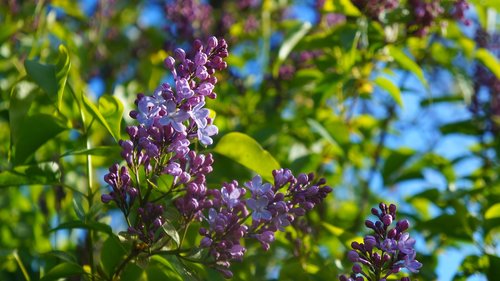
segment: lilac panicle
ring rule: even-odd
[[[379,203],[379,209],[372,208],[371,213],[377,217],[376,221],[367,220],[365,223],[366,227],[372,230],[371,234],[365,236],[362,243],[354,242],[351,244],[352,250],[348,252],[347,258],[354,263],[350,276],[344,275],[339,276],[340,281],[386,280],[390,275],[399,273],[401,269],[405,268],[412,273],[418,273],[422,265],[416,258],[416,251],[414,247],[416,241],[412,238],[410,238],[409,233],[405,232],[409,227],[409,222],[405,219],[397,221],[396,226],[391,228],[392,223],[396,220],[396,205],[392,204],[388,206],[383,203]],[[400,281],[409,281],[410,277],[402,277]]]
[[[228,278],[232,277],[231,262],[242,260],[246,251],[244,239],[256,239],[266,251],[275,239],[275,233],[291,225],[294,220],[321,203],[332,190],[323,179],[315,180],[313,174],[300,174],[296,178],[288,168],[273,171],[274,183],[265,183],[259,175],[242,186],[236,181],[223,184],[220,189],[207,188],[206,176],[212,172],[214,159],[210,153],[205,154],[191,149],[198,142],[205,146],[212,145],[212,137],[219,132],[206,106],[206,99],[215,99],[217,95],[214,91],[217,80],[214,75],[216,71],[225,69],[227,65],[224,60],[228,55],[226,41],[211,36],[204,45],[199,39],[194,42],[191,56],[181,49],[175,49],[172,57],[167,57],[164,62],[165,66],[171,73],[174,81],[173,85],[161,84],[150,97],[139,93],[135,102],[137,108],[129,114],[140,124],[127,128],[128,139],[119,142],[126,165],[120,168],[118,164],[112,166],[104,179],[113,190],[108,194],[102,195],[101,199],[104,203],[115,202],[127,219],[128,231],[151,248],[159,247],[157,242],[166,234],[162,227],[167,221],[164,213],[167,208],[160,199],[168,198],[178,211],[180,219],[174,224],[185,231],[194,220],[202,223],[198,232],[202,237],[199,247],[207,250],[212,260],[209,264]],[[163,176],[170,179],[165,191],[158,188],[158,178]],[[141,177],[147,179],[141,185]]]
[[[277,230],[282,231],[293,222],[296,217],[303,216],[306,210],[309,210],[322,201],[332,189],[325,185],[325,181],[321,179],[315,182],[312,175],[301,174],[296,179],[288,168],[273,171],[274,183],[263,183],[261,176],[256,176],[242,187],[235,181],[224,184],[221,190],[209,190],[212,204],[206,212],[205,219],[210,227],[200,229],[200,234],[205,237],[200,241],[200,247],[208,249],[210,254],[217,264],[216,269],[222,272],[227,272],[232,261],[240,261],[246,250],[241,243],[242,239],[257,239],[261,244],[264,250],[268,250],[275,237]]]
[[[227,65],[223,59],[228,56],[227,45],[224,40],[211,37],[205,45],[197,39],[193,46],[195,53],[188,57],[183,49],[174,50],[174,57],[165,58],[165,65],[174,78],[174,87],[166,83],[159,86],[150,97],[139,93],[135,102],[137,109],[130,112],[130,116],[138,121],[139,125],[127,127],[128,140],[120,140],[119,144],[122,149],[121,154],[127,165],[120,168],[118,164],[113,165],[104,178],[112,189],[110,193],[102,195],[101,199],[105,204],[114,201],[128,219],[132,210],[137,210],[135,220],[129,220],[129,233],[136,235],[144,242],[151,245],[162,236],[157,232],[165,221],[163,217],[163,204],[149,202],[149,196],[155,183],[154,179],[162,175],[169,175],[173,178],[170,191],[185,189],[185,196],[178,197],[174,203],[186,221],[200,219],[201,211],[211,204],[206,198],[207,190],[205,177],[212,169],[213,158],[211,154],[196,153],[190,149],[191,143],[198,142],[205,146],[212,144],[212,137],[219,132],[209,115],[209,110],[205,108],[205,99],[216,97],[214,86],[217,81],[214,75],[216,71],[225,69]],[[136,174],[134,178],[138,178],[139,169],[143,169],[145,177],[149,180],[146,186],[132,179],[130,173]],[[136,209],[132,209],[133,203],[139,203]]]

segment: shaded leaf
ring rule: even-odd
[[[44,281],[57,280],[61,278],[63,278],[77,275],[81,275],[85,273],[84,269],[79,265],[78,264],[65,262],[57,265],[47,272],[40,280],[40,281]]]
[[[70,62],[68,52],[65,46],[61,45],[59,47],[59,57],[56,65],[50,64],[42,64],[36,61],[30,60],[25,60],[25,65],[26,71],[36,84],[40,86],[49,96],[53,96],[57,95],[58,107],[60,110],[62,103],[62,98],[67,79],[68,73],[71,65]]]
[[[61,155],[61,157],[69,156],[70,155],[87,155],[102,156],[111,157],[112,155],[116,155],[118,156],[122,149],[118,146],[98,146],[100,147],[95,147],[88,149],[84,149],[78,150],[68,151]]]
[[[404,166],[407,162],[414,154],[414,150],[407,148],[402,148],[390,151],[389,155],[386,159],[383,166],[382,171],[382,176],[385,184],[390,185],[394,184],[396,179],[402,174],[402,170]]]
[[[52,167],[55,163],[50,162],[48,163],[41,163],[34,165],[30,165],[18,166],[10,170],[0,171],[0,187],[19,186],[23,185],[40,184],[50,185],[55,184],[59,182],[58,177],[58,171]]]
[[[46,114],[36,114],[31,116],[27,116],[22,123],[22,127],[19,132],[19,138],[15,144],[15,149],[14,164],[24,164],[32,154],[41,146],[49,140],[63,131],[67,129],[58,119],[53,116]]]
[[[103,244],[102,247],[100,260],[105,273],[109,276],[111,276],[115,270],[117,265],[124,259],[127,252],[117,237],[113,238],[109,237]]]
[[[98,222],[90,222],[76,221],[72,221],[70,222],[66,222],[59,225],[55,228],[51,229],[51,231],[55,231],[63,229],[86,229],[93,230],[105,233],[114,236],[114,235],[110,226],[106,224]],[[118,239],[117,236],[116,239]]]
[[[214,149],[214,152],[227,157],[259,174],[268,181],[272,182],[273,180],[272,171],[280,168],[279,164],[270,153],[262,148],[259,143],[249,136],[245,134],[237,132],[233,132],[223,136]]]

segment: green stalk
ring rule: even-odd
[[[30,281],[30,279],[29,275],[20,258],[17,252],[17,250],[14,250],[13,255],[21,270],[25,279],[25,280]]]
[[[92,157],[89,153],[86,158],[86,167],[88,186],[86,198],[88,202],[89,210],[90,210],[93,204],[93,199],[94,195],[92,177],[93,179],[92,164]],[[88,129],[85,124],[86,119],[83,110],[80,100],[76,95],[73,88],[68,84],[70,91],[75,99],[79,108],[80,114],[80,118],[82,122],[82,133],[85,139],[86,143],[86,149],[90,149],[91,145],[88,133]],[[89,254],[89,265],[91,269],[91,280],[94,281],[95,279],[95,268],[94,264],[93,243],[93,231],[89,229],[88,236],[87,250]]]

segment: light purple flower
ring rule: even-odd
[[[405,233],[407,232],[403,233],[398,241],[397,246],[402,253],[409,255],[415,252],[414,247],[416,241],[415,240],[415,239],[409,237],[409,233]]]
[[[407,269],[413,273],[418,273],[420,268],[422,267],[422,264],[416,260],[415,259],[416,253],[414,250],[412,253],[405,256],[404,261],[404,265]]]
[[[176,88],[177,94],[180,99],[186,99],[191,97],[194,95],[194,91],[190,88],[189,82],[184,78],[181,78],[176,81]]]
[[[166,103],[167,114],[164,116],[159,120],[160,124],[164,126],[171,125],[174,130],[178,132],[183,133],[185,132],[186,128],[182,122],[188,119],[190,115],[186,112],[182,110],[178,109],[176,103],[170,100]]]
[[[218,132],[218,128],[214,125],[209,125],[203,128],[198,128],[197,134],[198,136],[199,141],[204,145],[207,146],[212,144],[213,142],[211,136],[216,135]]]
[[[224,185],[224,187],[222,187],[221,192],[223,202],[231,209],[240,202],[239,198],[241,194],[240,190],[237,188],[234,189],[230,192],[229,193],[227,189]]]
[[[281,231],[283,232],[285,231],[285,227],[289,226],[291,223],[287,214],[282,214],[278,216],[273,220],[274,225]]]
[[[194,107],[188,113],[192,119],[197,123],[198,128],[205,128],[207,125],[207,118],[209,115],[209,110],[203,107],[206,103],[202,101]]]
[[[260,197],[268,193],[272,193],[272,185],[268,183],[262,183],[262,178],[258,175],[254,176],[254,177],[251,182],[249,182],[245,183],[245,186],[252,192],[252,196],[256,197]]]
[[[267,206],[269,202],[268,198],[263,197],[257,198],[259,199],[249,198],[246,202],[247,206],[253,211],[252,215],[252,219],[257,222],[261,220],[262,219],[266,221],[270,220],[272,218],[272,214],[267,210]]]
[[[154,98],[147,96],[145,96],[139,101],[138,106],[138,111],[137,120],[142,124],[143,124],[148,127],[151,126],[154,121],[154,118],[157,117],[161,109],[157,100]]]

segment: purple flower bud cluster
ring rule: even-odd
[[[474,93],[471,104],[470,109],[474,114],[482,117],[489,123],[485,127],[497,133],[499,129],[498,123],[493,120],[499,116],[500,116],[500,94],[500,79],[486,67],[477,62],[473,76],[474,86]],[[477,47],[486,49],[493,55],[498,58],[500,58],[500,33],[489,33],[485,30],[480,28],[476,32],[475,39]]]
[[[176,39],[182,39],[181,42],[192,42],[196,38],[205,38],[211,31],[213,25],[212,8],[206,1],[196,0],[173,0],[165,5],[165,9],[166,17],[170,22],[167,27],[167,31]],[[169,44],[168,48],[173,50],[173,45]]]
[[[206,206],[202,204],[207,190],[205,176],[212,171],[213,158],[211,154],[199,154],[189,148],[192,142],[199,142],[205,146],[212,144],[212,137],[219,132],[209,115],[209,110],[204,107],[206,98],[215,98],[214,86],[217,82],[214,71],[226,69],[227,65],[222,59],[228,56],[227,45],[224,39],[218,40],[214,37],[210,37],[205,46],[197,39],[193,44],[194,56],[188,59],[184,50],[178,48],[174,52],[175,59],[169,56],[165,61],[165,65],[173,75],[175,87],[165,84],[161,85],[151,97],[139,94],[136,100],[137,110],[130,111],[130,116],[138,121],[140,125],[127,127],[128,140],[120,140],[121,154],[127,165],[120,168],[118,164],[113,165],[104,178],[112,189],[111,193],[100,196],[103,203],[114,201],[124,214],[129,224],[129,233],[136,235],[144,242],[150,244],[160,237],[156,232],[164,224],[162,205],[150,202],[151,191],[156,188],[156,179],[164,175],[169,175],[172,180],[167,192],[186,190],[185,195],[176,199],[175,204],[183,216],[189,220],[199,218],[199,211]],[[138,202],[137,215],[134,221],[128,220],[133,204]],[[141,173],[146,180],[143,184],[139,183]],[[132,172],[134,180],[130,179]]]
[[[347,256],[350,261],[354,263],[350,276],[343,275],[339,276],[339,281],[387,280],[390,275],[399,273],[401,269],[405,268],[413,273],[417,273],[423,265],[415,259],[416,255],[416,250],[414,249],[415,241],[406,231],[410,226],[408,220],[405,219],[397,221],[395,227],[390,227],[396,219],[396,205],[392,204],[388,206],[383,203],[379,203],[379,209],[372,208],[371,213],[378,218],[376,221],[366,220],[365,225],[374,232],[365,236],[362,243],[354,242],[351,244],[352,250],[348,252]],[[410,277],[402,277],[400,281],[409,281]]]
[[[412,12],[413,19],[408,25],[407,29],[409,33],[421,37],[425,36],[429,31],[429,30],[439,16],[444,13],[444,8],[441,6],[439,1],[412,0],[409,0],[409,9],[411,14]]]
[[[370,18],[374,20],[380,21],[384,16],[386,14],[396,9],[399,5],[399,0],[382,0],[384,1],[376,0],[352,0],[352,3],[363,13]]]
[[[293,222],[296,217],[302,216],[323,200],[332,189],[325,185],[325,179],[315,182],[312,174],[301,174],[297,177],[293,176],[290,170],[282,169],[273,171],[274,179],[274,184],[268,183],[263,183],[261,176],[256,176],[249,182],[245,183],[241,188],[236,181],[224,184],[220,190],[209,190],[211,206],[207,211],[206,221],[208,222],[208,228],[201,228],[199,233],[204,236],[199,246],[207,249],[215,261],[215,268],[228,278],[233,277],[229,268],[232,261],[240,261],[246,250],[241,243],[243,239],[257,239],[261,244],[264,250],[268,250],[275,237],[275,232],[282,231]]]
[[[471,24],[471,20],[465,18],[465,13],[469,8],[469,3],[465,0],[457,0],[453,5],[453,9],[451,14],[453,18],[463,23],[467,26]]]

